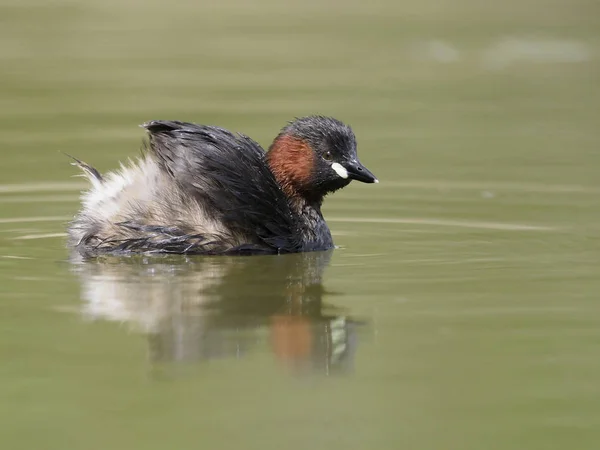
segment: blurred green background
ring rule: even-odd
[[[600,4],[591,0],[532,0],[489,2],[472,0],[278,1],[0,1],[0,440],[6,449],[185,448],[528,449],[596,449],[600,440],[600,309],[597,298],[600,293],[600,151]],[[245,359],[226,358],[210,364],[193,364],[183,375],[154,378],[147,330],[132,331],[125,325],[149,313],[139,305],[126,315],[92,323],[83,311],[93,308],[85,289],[101,289],[69,266],[63,236],[66,223],[78,209],[78,191],[86,186],[61,152],[71,154],[105,171],[138,154],[144,132],[136,126],[150,119],[176,119],[218,125],[248,134],[265,146],[292,117],[315,113],[332,115],[354,126],[361,159],[382,181],[377,186],[353,185],[325,201],[325,212],[338,246],[324,277],[323,301],[364,320],[353,374],[344,377],[294,376],[280,369],[263,339]],[[260,296],[255,296],[258,336],[266,333],[273,313],[259,310]],[[211,280],[237,263],[253,273],[251,262],[211,262]],[[101,283],[117,276],[97,266]],[[167,278],[158,281],[182,287],[189,281]],[[227,281],[242,291],[249,281]],[[257,292],[269,296],[269,280]]]

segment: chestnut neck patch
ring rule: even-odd
[[[286,195],[292,199],[298,199],[302,198],[309,199],[311,191],[314,166],[314,153],[310,145],[303,140],[289,135],[280,135],[275,140],[269,149],[267,156],[267,160],[271,170]]]

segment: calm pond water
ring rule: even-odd
[[[0,0],[0,379],[0,441],[3,449],[339,449],[596,449],[600,440],[600,162],[599,107],[600,11],[596,3],[582,0],[484,2],[427,0],[358,2],[308,1],[289,6],[277,1],[160,2]],[[78,209],[78,194],[86,186],[61,152],[72,154],[104,171],[137,154],[144,134],[136,125],[151,119],[178,119],[219,125],[249,134],[266,146],[287,119],[310,113],[331,114],[353,125],[358,138],[360,159],[381,179],[380,185],[353,185],[326,200],[325,213],[339,247],[332,252],[274,257],[228,258],[110,258],[85,263],[73,261],[65,248],[64,227]]]

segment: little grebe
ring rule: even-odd
[[[69,245],[85,256],[113,253],[243,254],[295,252],[325,250],[334,247],[330,231],[321,213],[321,205],[325,195],[344,187],[352,180],[375,184],[379,180],[357,160],[356,139],[350,127],[331,117],[311,116],[295,120],[282,129],[266,153],[258,144],[247,136],[216,127],[173,121],[151,121],[142,125],[149,133],[149,145],[140,160],[118,171],[102,175],[94,168],[76,159],[74,164],[81,168],[93,187],[82,195],[83,208],[69,226]]]

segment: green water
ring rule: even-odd
[[[3,449],[459,449],[597,449],[600,441],[600,145],[600,9],[596,2],[581,0],[482,2],[474,0],[372,1],[241,2],[75,1],[4,1],[0,1],[0,442]],[[220,125],[249,134],[266,146],[287,119],[310,113],[330,114],[354,125],[361,159],[380,179],[380,185],[352,185],[326,200],[325,213],[339,248],[331,253],[276,257],[107,260],[88,264],[73,264],[64,245],[65,224],[78,208],[78,191],[85,186],[61,152],[71,153],[104,171],[137,154],[144,133],[136,125],[151,119],[178,119]]]

